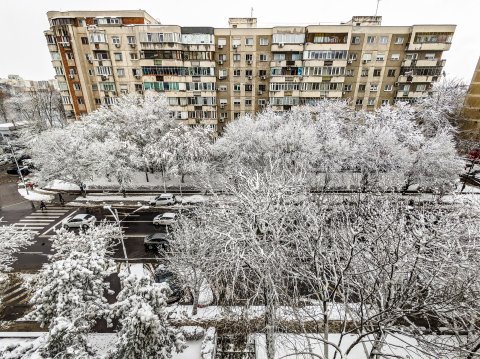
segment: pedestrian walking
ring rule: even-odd
[[[42,202],[41,200],[40,204],[40,208],[43,213],[46,209],[46,206],[43,200]]]
[[[65,204],[64,198],[63,197],[61,193],[58,193],[59,201],[62,206],[66,205]]]

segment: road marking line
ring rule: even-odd
[[[137,235],[123,235],[123,237],[128,238],[139,238],[144,237],[150,234],[139,234]]]
[[[1,208],[5,208],[13,206],[27,202],[29,201],[24,200],[26,201],[23,201],[12,204],[0,207]]]
[[[24,228],[29,230],[32,229],[42,229],[45,227],[43,226],[27,226],[23,225],[25,226],[16,226],[14,227],[20,228]]]
[[[18,222],[44,222],[49,223],[55,220],[53,219],[47,219],[49,218],[42,219],[38,219],[34,218],[36,219],[22,219]]]

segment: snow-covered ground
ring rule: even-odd
[[[18,191],[21,196],[27,200],[32,201],[41,201],[48,202],[54,199],[54,196],[50,194],[46,193],[41,193],[36,191],[28,190],[28,194],[27,195],[27,190],[24,188],[19,188]]]
[[[12,344],[17,344],[31,342],[43,334],[40,332],[0,332],[0,349],[3,349]],[[109,333],[93,333],[89,335],[89,343],[91,343],[94,350],[102,356],[107,354],[108,350],[112,348],[115,338],[115,334]],[[201,359],[201,348],[202,340],[192,340],[186,342],[187,348],[181,353],[173,353],[172,359]]]
[[[315,338],[324,338],[319,334],[309,334],[308,338],[302,334],[276,334],[275,357],[276,359],[285,357],[294,358],[310,359],[315,358],[325,358],[323,342]],[[382,351],[390,357],[417,359],[431,359],[419,347],[419,343],[415,340],[409,337],[400,335],[396,336],[388,335],[386,339],[386,344],[382,347]],[[345,358],[352,359],[369,359],[365,351],[369,352],[372,348],[371,339],[367,337],[350,352]],[[254,334],[256,359],[266,359],[265,334]],[[344,353],[351,344],[357,339],[357,335],[345,335],[339,347]],[[328,339],[330,343],[339,344],[340,334],[330,334]],[[328,358],[333,358],[335,353],[334,347],[330,346]],[[307,354],[311,352],[317,356]],[[447,357],[442,358],[447,359]]]

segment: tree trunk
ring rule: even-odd
[[[199,300],[200,288],[197,288],[195,287],[192,294],[193,294],[193,300],[192,311],[192,315],[196,315],[198,312],[198,304]]]
[[[185,173],[182,173],[181,178],[181,183],[182,183],[186,182],[184,181]]]
[[[163,183],[164,193],[166,193],[166,183],[165,174],[165,170],[162,166],[162,173]]]
[[[266,342],[265,340],[267,359],[274,359],[275,355],[275,306],[267,292],[267,290],[264,286],[265,317],[265,328]]]
[[[328,318],[327,309],[328,311],[327,305],[327,301],[323,300],[323,317],[324,333],[324,337],[323,339],[325,340],[324,345],[324,358],[329,358],[329,344],[327,343],[329,339],[329,333]]]
[[[145,171],[146,181],[149,182],[148,169],[147,165],[146,167],[145,165]]]
[[[122,188],[123,199],[124,198],[126,198],[126,192],[125,188]]]
[[[86,198],[86,191],[85,186],[83,183],[79,185],[82,197],[85,198]]]

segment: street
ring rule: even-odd
[[[101,207],[91,208],[62,206],[58,203],[48,204],[46,211],[42,213],[38,207],[33,209],[29,201],[24,200],[18,193],[16,181],[3,181],[0,185],[0,195],[1,203],[0,216],[1,220],[0,225],[6,225],[10,224],[30,230],[35,234],[32,245],[21,250],[16,256],[17,260],[12,264],[13,270],[8,284],[0,293],[3,307],[0,316],[0,320],[14,320],[20,318],[28,308],[28,301],[32,293],[29,289],[22,287],[22,278],[26,278],[39,271],[44,263],[48,263],[48,255],[52,254],[51,245],[51,240],[57,229],[61,228],[62,221],[71,216],[83,213],[89,213],[97,217],[97,223],[104,220],[116,224],[114,217],[109,210]],[[147,265],[152,268],[160,261],[155,251],[145,250],[143,240],[146,235],[157,232],[163,232],[167,229],[163,226],[157,227],[152,224],[153,218],[160,213],[175,211],[166,207],[148,208],[132,213],[137,209],[120,206],[117,209],[121,226],[124,232],[124,239],[127,256],[130,262],[151,263]],[[120,288],[119,278],[116,274],[109,278],[110,285],[115,294],[109,297],[109,301],[113,301]],[[114,257],[119,269],[124,261],[124,253],[120,244],[115,249]],[[99,331],[108,331],[104,323],[100,323],[96,326]],[[115,210],[115,205],[111,208]]]

